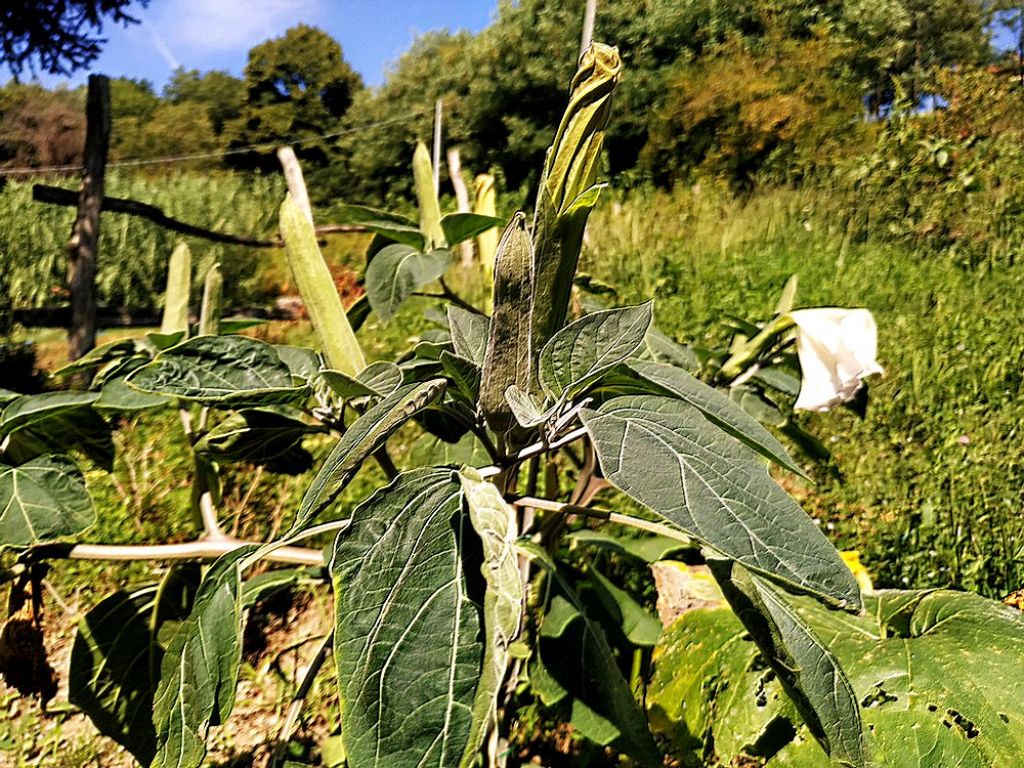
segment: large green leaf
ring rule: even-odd
[[[80,620],[72,649],[69,670],[69,701],[84,712],[100,732],[123,746],[143,765],[149,765],[156,753],[156,735],[152,721],[153,699],[159,680],[160,667],[164,651],[159,641],[164,629],[187,616],[199,579],[199,567],[195,565],[172,568],[162,582],[131,591],[119,591],[102,600]]]
[[[479,614],[468,595],[460,542],[466,536],[462,488],[453,470],[424,469],[406,472],[355,509],[350,530],[338,537],[330,563],[336,596],[335,655],[342,704],[341,731],[350,768],[403,768],[417,766],[458,767],[471,734],[473,706],[481,657]]]
[[[820,530],[795,502],[770,478],[764,465],[744,447],[707,420],[698,409],[682,401],[656,396],[625,396],[607,401],[598,411],[584,409],[580,416],[592,439],[605,476],[613,484],[702,543],[760,573],[843,606],[859,607],[861,598],[855,579]]]
[[[700,381],[685,371],[675,366],[633,359],[627,364],[630,370],[661,392],[680,398],[696,408],[715,424],[754,450],[789,470],[802,475],[802,471],[789,456],[784,446],[755,419],[750,416],[724,394]]]
[[[609,551],[615,554],[631,556],[649,564],[666,559],[671,554],[690,547],[677,539],[659,535],[613,535],[604,531],[582,529],[568,534],[567,539],[575,543],[581,543]]]
[[[483,366],[487,347],[490,321],[487,316],[466,310],[450,304],[447,308],[447,317],[452,345],[455,353],[472,361],[479,366]]]
[[[467,212],[454,212],[441,217],[441,224],[448,246],[453,246],[475,237],[481,233],[493,228],[506,226],[506,220],[502,218]]]
[[[167,396],[141,392],[127,385],[124,378],[115,378],[105,382],[100,391],[100,396],[95,402],[93,407],[98,410],[116,412],[135,411],[166,407],[173,404],[173,399]]]
[[[158,746],[151,768],[200,768],[206,755],[206,737],[210,725],[224,723],[233,708],[241,654],[241,576],[240,561],[253,553],[255,546],[246,546],[223,556],[213,565],[200,586],[188,618],[179,627],[170,640],[161,663],[160,680],[154,700],[152,717]]]
[[[354,476],[364,461],[384,444],[391,435],[418,412],[425,408],[444,392],[445,379],[433,379],[423,383],[402,386],[353,422],[323,464],[304,495],[291,530],[301,530],[328,507]]]
[[[0,414],[0,435],[5,435],[61,414],[89,408],[100,396],[99,392],[58,391],[32,395],[22,395],[10,402]]]
[[[95,409],[102,395],[96,392],[50,392],[41,394],[22,396],[8,404],[0,417],[0,436],[7,435],[6,456],[17,463],[23,463],[49,453],[64,453],[73,448],[80,449],[95,462],[109,471],[112,467],[114,448],[110,426]]]
[[[992,768],[1017,765],[1024,750],[1024,669],[1024,613],[966,592],[884,590],[865,597],[865,612],[857,617],[830,610],[810,599],[786,596],[786,600],[841,663],[859,700],[872,764],[880,768]],[[659,713],[659,725],[679,742],[685,734],[700,732],[701,725],[694,716],[697,696],[710,694],[707,707],[715,716],[706,720],[718,762],[741,762],[756,740],[728,735],[771,731],[777,738],[769,755],[784,745],[767,763],[767,768],[829,768],[834,764],[800,724],[795,711],[770,704],[784,695],[780,683],[766,672],[747,630],[729,609],[710,607],[685,613],[661,638],[649,694],[652,711]],[[716,679],[728,680],[728,687],[708,686]],[[682,756],[686,765],[698,755],[692,752]]]
[[[649,302],[639,306],[593,312],[570,324],[556,333],[540,352],[538,373],[541,386],[548,395],[556,399],[563,397],[570,398],[585,390],[605,373],[632,355],[642,343],[652,320],[652,304]]]
[[[544,550],[533,542],[520,540],[519,548],[549,574],[557,586],[557,591],[541,623],[538,646],[530,665],[531,684],[547,705],[571,696],[572,720],[574,727],[590,739],[602,745],[612,744],[644,765],[657,766],[662,764],[659,751],[651,735],[642,711],[638,705],[610,647],[603,629],[586,611],[570,580]]]
[[[400,307],[413,292],[443,276],[451,261],[451,252],[446,250],[433,250],[425,254],[407,245],[395,244],[384,248],[373,258],[366,270],[365,279],[366,294],[373,309],[384,321],[391,319]]]
[[[768,582],[730,563],[712,560],[709,565],[727,600],[758,646],[807,725],[831,756],[842,764],[861,767],[866,765],[863,730],[857,701],[850,683],[835,657],[804,620]]]
[[[16,467],[0,464],[0,547],[28,547],[79,533],[95,523],[95,512],[81,473],[73,461],[62,455],[41,456]]]
[[[483,562],[480,569],[486,583],[483,612],[485,649],[480,678],[472,708],[472,731],[460,765],[465,768],[475,765],[477,754],[488,728],[495,720],[499,692],[510,659],[509,648],[518,635],[522,618],[524,595],[523,581],[519,569],[516,545],[518,530],[515,512],[505,501],[495,485],[481,478],[475,470],[464,468],[459,475],[465,497],[471,524],[481,540],[483,548]]]
[[[589,574],[589,583],[607,613],[619,624],[626,639],[634,645],[648,647],[654,646],[661,631],[661,625],[657,618],[648,611],[630,594],[613,583],[595,567],[591,567]]]
[[[313,460],[312,455],[302,448],[301,441],[304,436],[314,430],[295,414],[283,410],[261,409],[246,409],[232,414],[208,432],[194,447],[197,451],[206,453],[218,460],[241,462],[264,466],[271,471],[289,474],[299,474],[311,468]]]
[[[189,340],[163,352],[151,363],[133,372],[126,380],[131,386],[144,392],[164,394],[213,406],[237,408],[255,407],[292,401],[307,391],[305,385],[294,382],[292,373],[273,346],[255,339],[239,336],[204,336]]]

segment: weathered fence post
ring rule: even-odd
[[[100,229],[100,214],[104,192],[104,181],[111,123],[109,79],[102,75],[89,75],[86,114],[87,120],[82,182],[79,193],[78,210],[68,247],[69,255],[69,267],[68,278],[71,302],[71,318],[68,331],[69,359],[75,361],[95,346],[96,322],[95,273]]]
[[[435,103],[435,107],[432,160],[433,164],[433,177],[435,194],[440,194],[440,172],[442,137],[442,122],[443,100],[439,98]]]

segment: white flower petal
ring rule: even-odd
[[[789,316],[797,327],[797,351],[802,373],[801,389],[794,407],[802,410],[825,411],[838,404],[852,400],[866,376],[884,371],[877,361],[877,326],[871,313],[866,309],[851,309],[829,307],[793,311]]]

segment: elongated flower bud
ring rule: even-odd
[[[329,367],[354,376],[366,366],[363,354],[349,322],[327,265],[320,252],[313,225],[288,195],[282,205],[280,211],[280,228],[290,266],[307,312],[319,339],[324,356]]]
[[[213,265],[209,268],[204,281],[204,290],[200,314],[199,329],[199,335],[219,335],[222,310],[223,278],[219,263]]]
[[[532,349],[538,352],[551,336],[564,325],[568,309],[573,278],[579,258],[586,221],[597,199],[598,188],[593,186],[598,172],[605,127],[609,118],[612,93],[619,80],[621,62],[617,49],[595,42],[584,54],[572,84],[569,103],[547,156],[539,190],[534,222],[535,282],[533,294]]]
[[[507,432],[514,424],[512,411],[505,397],[506,390],[512,383],[523,389],[527,388],[531,379],[530,326],[530,296],[533,258],[531,242],[525,223],[525,216],[521,212],[516,214],[508,224],[497,248],[495,263],[494,304],[481,380],[480,405],[489,426],[496,432]]]
[[[414,185],[419,207],[420,219],[420,228],[427,240],[427,250],[446,247],[447,243],[441,224],[441,215],[437,192],[434,185],[432,164],[429,152],[425,144],[421,141],[416,144],[413,160]]]
[[[168,274],[161,328],[161,333],[166,334],[181,332],[188,333],[189,305],[191,282],[191,253],[187,244],[180,242],[173,251],[168,262]]]
[[[499,238],[498,228],[491,228],[477,235],[476,240],[477,250],[482,268],[485,286],[490,290],[493,285],[494,262],[496,250]],[[496,205],[495,178],[489,174],[479,174],[475,180],[475,190],[474,212],[481,215],[496,217]],[[489,313],[492,306],[492,297],[488,296],[486,309]]]

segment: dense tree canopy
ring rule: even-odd
[[[230,121],[226,129],[231,136],[233,146],[245,146],[269,142],[293,142],[338,130],[340,117],[347,111],[355,95],[362,87],[362,80],[345,60],[340,45],[323,30],[300,24],[288,30],[280,37],[261,43],[250,51],[245,73],[246,98],[238,116]],[[328,155],[322,144],[313,143],[300,149],[300,156],[321,165],[326,163]],[[241,156],[243,165],[277,165],[272,152]]]

